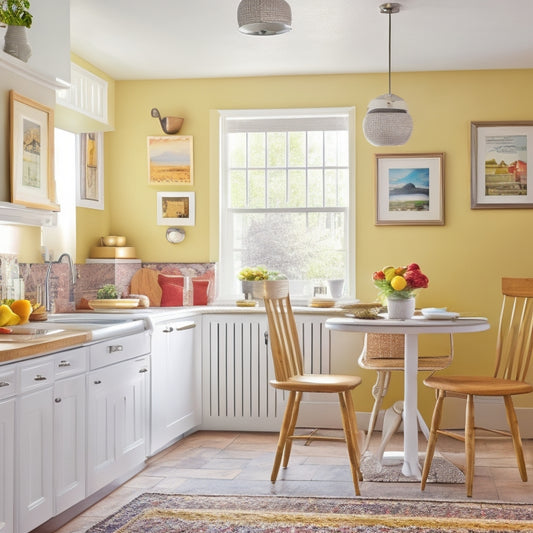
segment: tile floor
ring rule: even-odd
[[[305,446],[303,441],[295,441],[288,469],[281,471],[276,484],[270,483],[270,474],[278,434],[267,433],[212,432],[201,431],[187,437],[149,460],[143,471],[60,529],[58,533],[82,532],[112,513],[143,492],[170,492],[192,494],[222,494],[318,496],[329,497],[355,497],[345,445],[339,442],[314,441],[310,446]],[[476,467],[474,485],[474,499],[533,503],[533,481],[522,483],[516,466],[511,440],[488,437],[476,441]],[[428,484],[424,492],[420,491],[419,483],[400,483],[362,482],[361,487],[362,497],[419,498],[446,500],[466,500],[464,484]],[[463,462],[462,443],[441,436],[438,449],[457,464]],[[533,480],[533,439],[524,441],[527,470]],[[388,449],[402,449],[402,435],[397,433],[389,444]],[[373,437],[370,449],[379,446],[380,433],[376,432]],[[426,448],[423,436],[420,440],[421,451]]]

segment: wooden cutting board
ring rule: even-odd
[[[155,270],[146,268],[142,268],[133,275],[130,284],[130,294],[138,294],[145,295],[149,298],[151,307],[159,307],[161,302],[162,290],[158,282],[158,278],[159,272]]]

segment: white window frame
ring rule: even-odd
[[[269,109],[233,110],[217,110],[219,142],[219,170],[218,174],[219,186],[219,262],[217,268],[217,303],[222,304],[234,302],[236,298],[242,297],[234,268],[231,249],[223,244],[228,240],[228,232],[232,234],[232,218],[227,208],[229,187],[227,182],[228,168],[227,154],[223,148],[227,132],[228,119],[243,118],[255,118],[296,117],[329,116],[341,114],[348,116],[349,152],[349,198],[346,221],[347,277],[349,293],[345,293],[345,297],[355,299],[355,107],[336,107],[334,108]],[[295,294],[291,289],[291,300],[297,304],[307,303],[309,295]]]

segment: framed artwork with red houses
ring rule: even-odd
[[[471,209],[508,208],[533,208],[533,184],[528,172],[528,162],[533,160],[533,121],[515,121],[511,122],[471,122]]]

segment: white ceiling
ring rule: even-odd
[[[157,79],[386,72],[388,67],[388,16],[380,13],[378,7],[384,1],[372,0],[288,0],[293,14],[292,32],[277,36],[261,37],[242,35],[237,28],[236,14],[239,0],[71,0],[71,45],[74,52],[115,79]],[[400,0],[401,12],[392,16],[392,71],[409,71],[533,68],[533,0]]]

